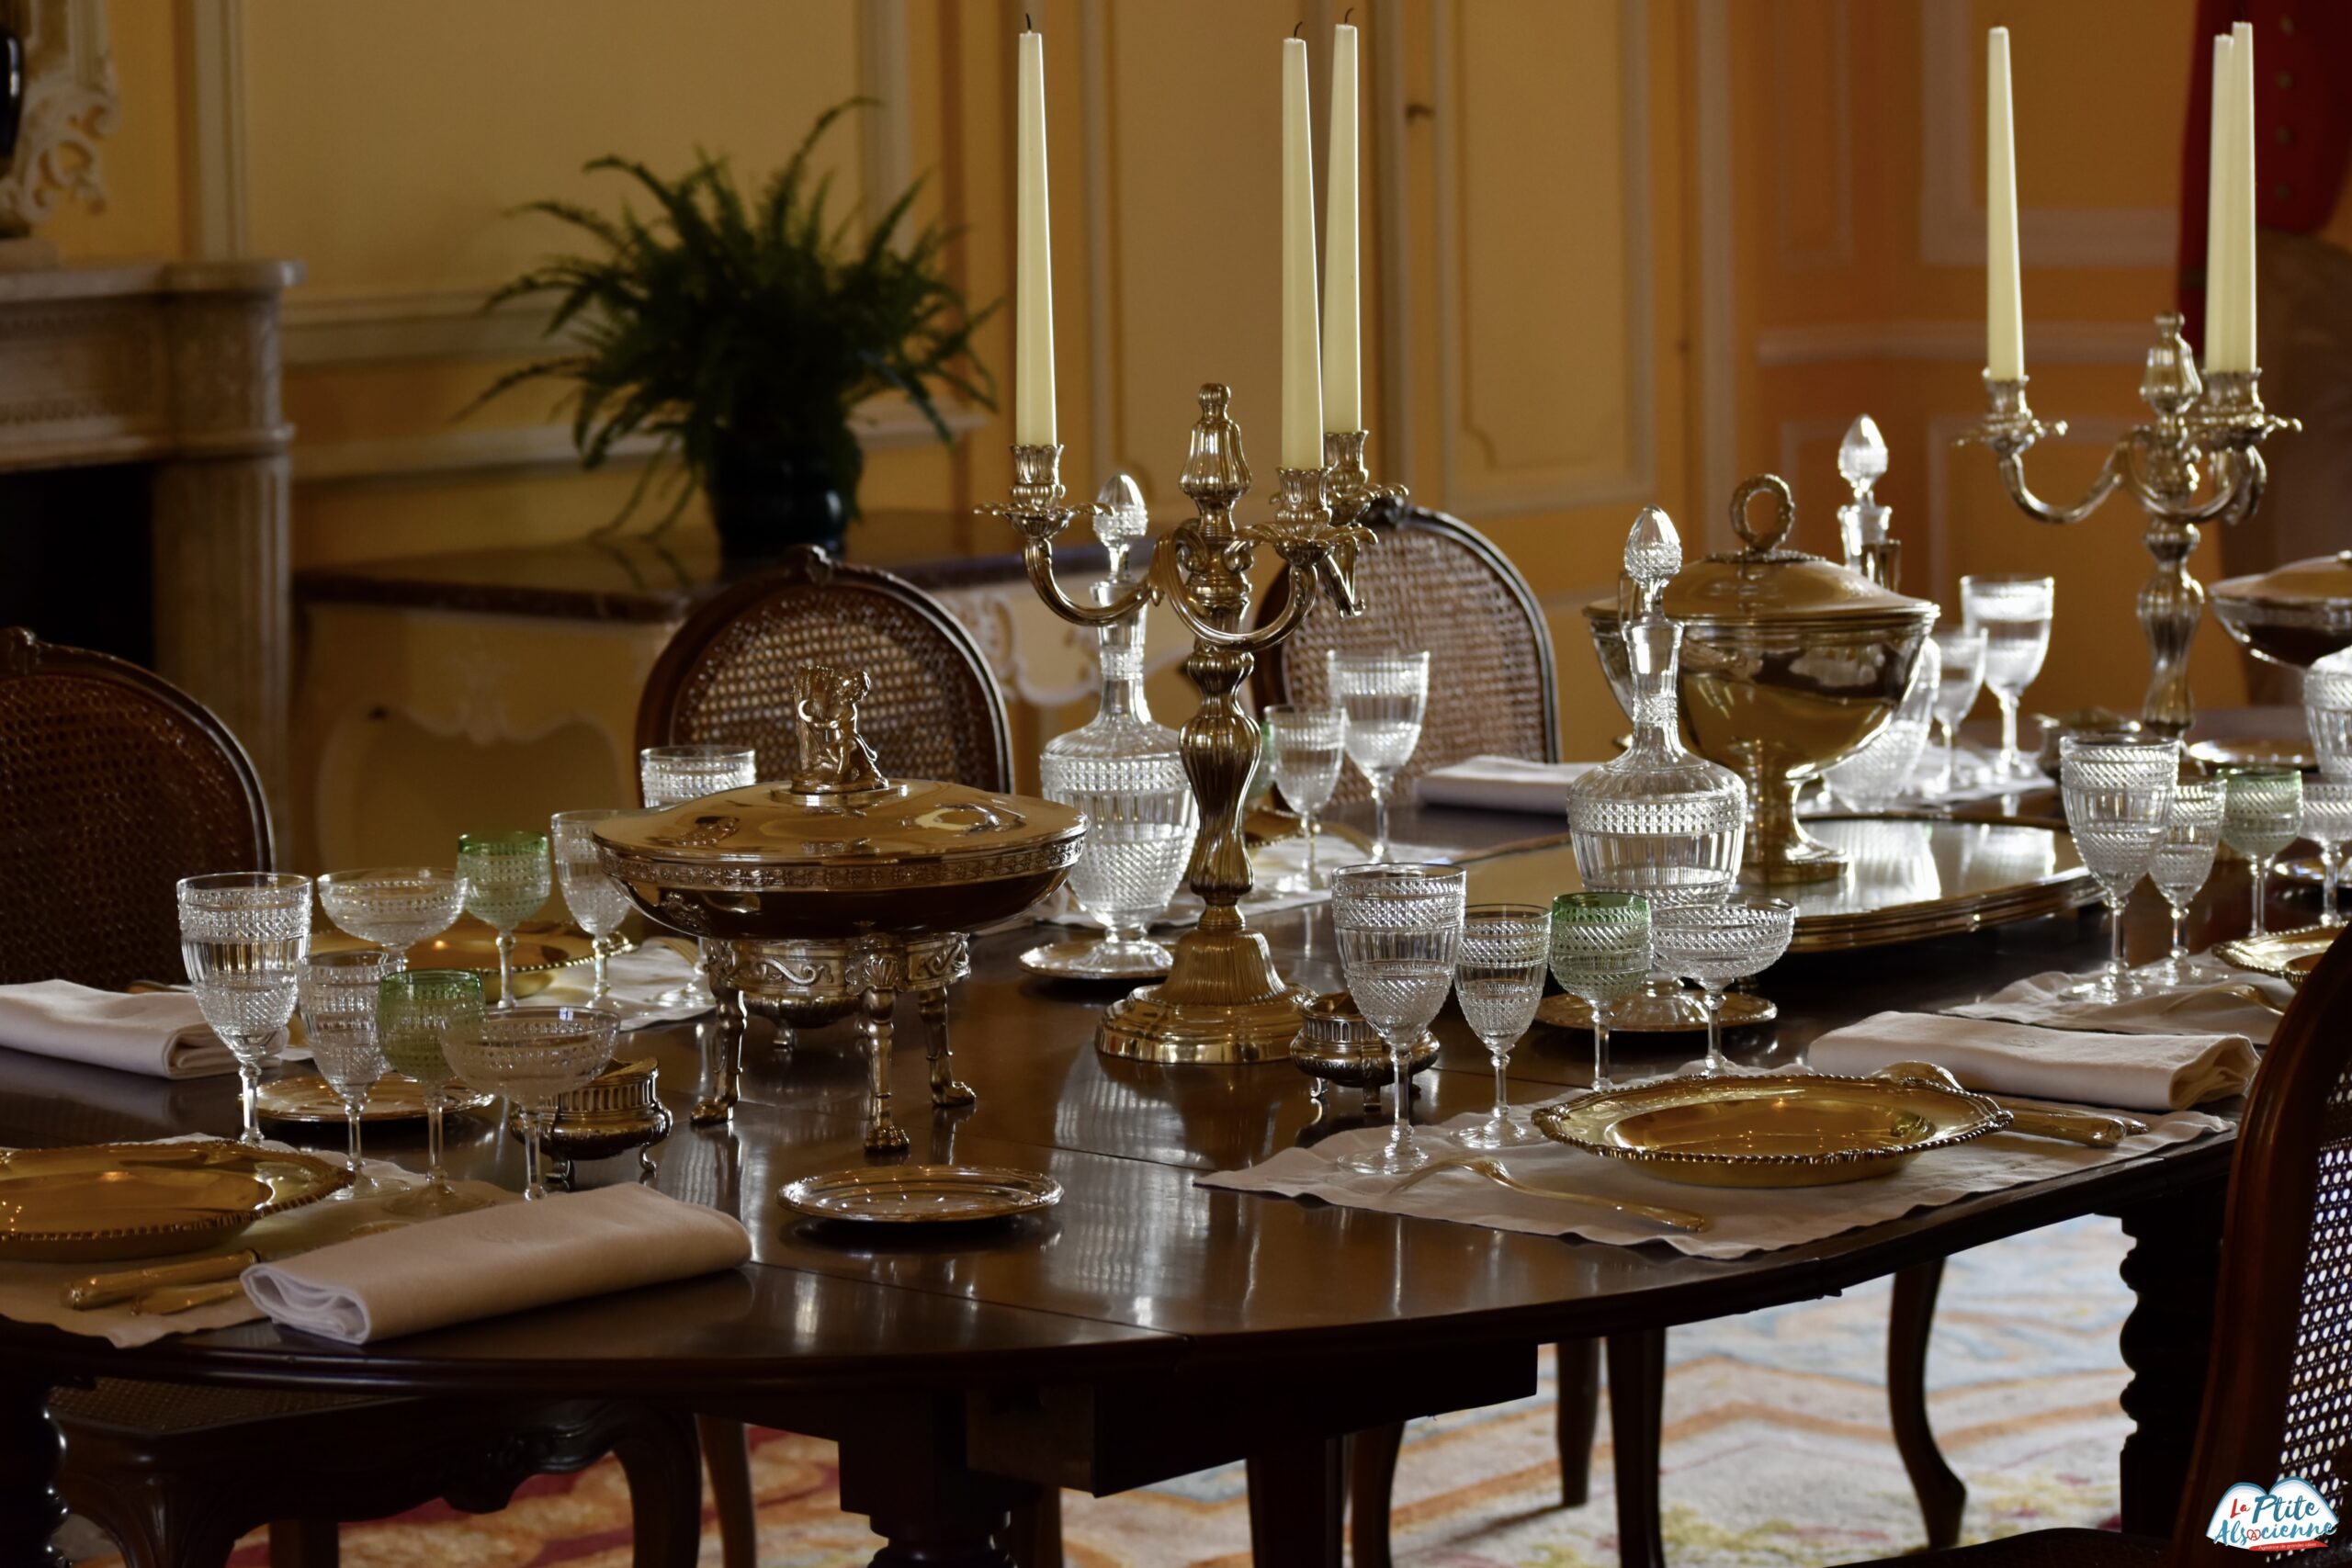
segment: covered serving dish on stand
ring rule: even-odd
[[[890,1115],[892,1014],[899,991],[916,991],[930,1028],[933,1103],[969,1104],[972,1092],[954,1079],[944,1031],[946,987],[967,970],[963,932],[1018,914],[1059,886],[1084,847],[1082,814],[1054,802],[933,781],[885,779],[856,728],[856,705],[868,690],[868,678],[811,663],[797,678],[799,761],[790,779],[721,792],[674,807],[608,818],[595,831],[603,863],[650,919],[708,942],[708,973],[721,1009],[716,1085],[695,1114],[698,1124],[725,1120],[736,1096],[747,998],[772,997],[800,1022],[856,1010],[870,1058],[869,1153],[897,1152],[909,1143]]]
[[[1687,564],[1666,586],[1661,609],[1683,628],[1678,688],[1682,722],[1696,752],[1737,773],[1747,785],[1752,816],[1743,851],[1743,878],[1768,884],[1834,879],[1846,870],[1846,856],[1804,831],[1793,811],[1798,790],[1878,732],[1903,699],[1915,660],[1937,617],[1936,604],[1902,594],[1845,566],[1781,547],[1794,520],[1792,494],[1782,479],[1767,474],[1743,483],[1732,500],[1732,524],[1747,547]],[[1589,604],[1583,611],[1611,686],[1631,712],[1631,689],[1617,599]],[[1772,522],[1759,533],[1748,522],[1749,502],[1767,494],[1774,500]]]
[[[2258,575],[2236,577],[2215,583],[2208,592],[2214,615],[2228,633],[2257,657],[2280,665],[2306,669],[2320,658],[2352,646],[2352,549],[2295,561]]]

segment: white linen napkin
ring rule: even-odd
[[[1556,816],[1565,810],[1565,793],[1568,784],[1600,764],[1589,762],[1548,763],[1497,755],[1483,754],[1420,774],[1417,785],[1423,803]]]
[[[1956,1016],[2068,1028],[2149,1034],[2199,1032],[2243,1035],[2257,1045],[2267,1045],[2295,990],[2285,981],[2201,958],[2192,961],[2193,984],[2112,1003],[2098,1003],[2064,997],[2062,992],[2083,982],[2082,975],[2050,971],[2022,978],[1983,1000],[1943,1010]],[[2250,987],[2272,1005],[2254,1001],[2225,988]]]
[[[1808,1065],[1824,1073],[1867,1075],[1899,1061],[1924,1061],[1944,1067],[1968,1088],[2132,1111],[2176,1111],[2243,1092],[2256,1067],[2256,1052],[2243,1034],[2121,1033],[2055,1028],[1888,1010],[1817,1037],[1808,1048]]]
[[[697,971],[690,940],[653,935],[630,951],[611,956],[607,964],[608,997],[602,1005],[619,1015],[622,1032],[687,1020],[711,1010],[709,1002],[663,1001],[662,997],[688,981]],[[574,964],[562,970],[546,989],[527,999],[537,1004],[585,1006],[594,994],[593,964]]]
[[[104,991],[62,979],[0,986],[0,1045],[34,1055],[175,1079],[233,1073],[236,1064],[225,1046],[205,1023],[196,997],[180,991],[130,994]]]
[[[648,1188],[625,1185],[479,1210],[328,1247],[283,1262],[257,1264],[242,1276],[248,1297],[279,1325],[348,1343],[366,1343],[480,1318],[739,1267],[752,1256],[748,1233],[732,1215],[666,1197]]]

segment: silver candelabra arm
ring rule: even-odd
[[[1045,604],[1061,618],[1083,626],[1099,627],[1119,621],[1159,594],[1149,571],[1099,604],[1083,604],[1069,597],[1057,581],[1053,557],[1053,543],[1078,516],[1093,514],[1100,509],[1093,504],[1073,507],[1066,504],[1067,491],[1059,478],[1061,445],[1016,445],[1012,447],[1014,469],[1010,503],[976,506],[974,513],[1010,521],[1023,536],[1022,557],[1028,578]]]

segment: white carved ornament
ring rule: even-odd
[[[15,156],[0,184],[0,234],[22,234],[53,215],[68,198],[78,199],[95,212],[106,209],[106,194],[97,141],[117,130],[119,98],[103,0],[0,0],[0,19],[24,41],[27,97]]]

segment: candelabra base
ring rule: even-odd
[[[1168,980],[1137,989],[1107,1010],[1098,1030],[1097,1048],[1106,1055],[1170,1066],[1230,1066],[1287,1060],[1290,1044],[1299,1032],[1312,992],[1282,981],[1262,934],[1245,929],[1211,929],[1205,924],[1177,941]]]

